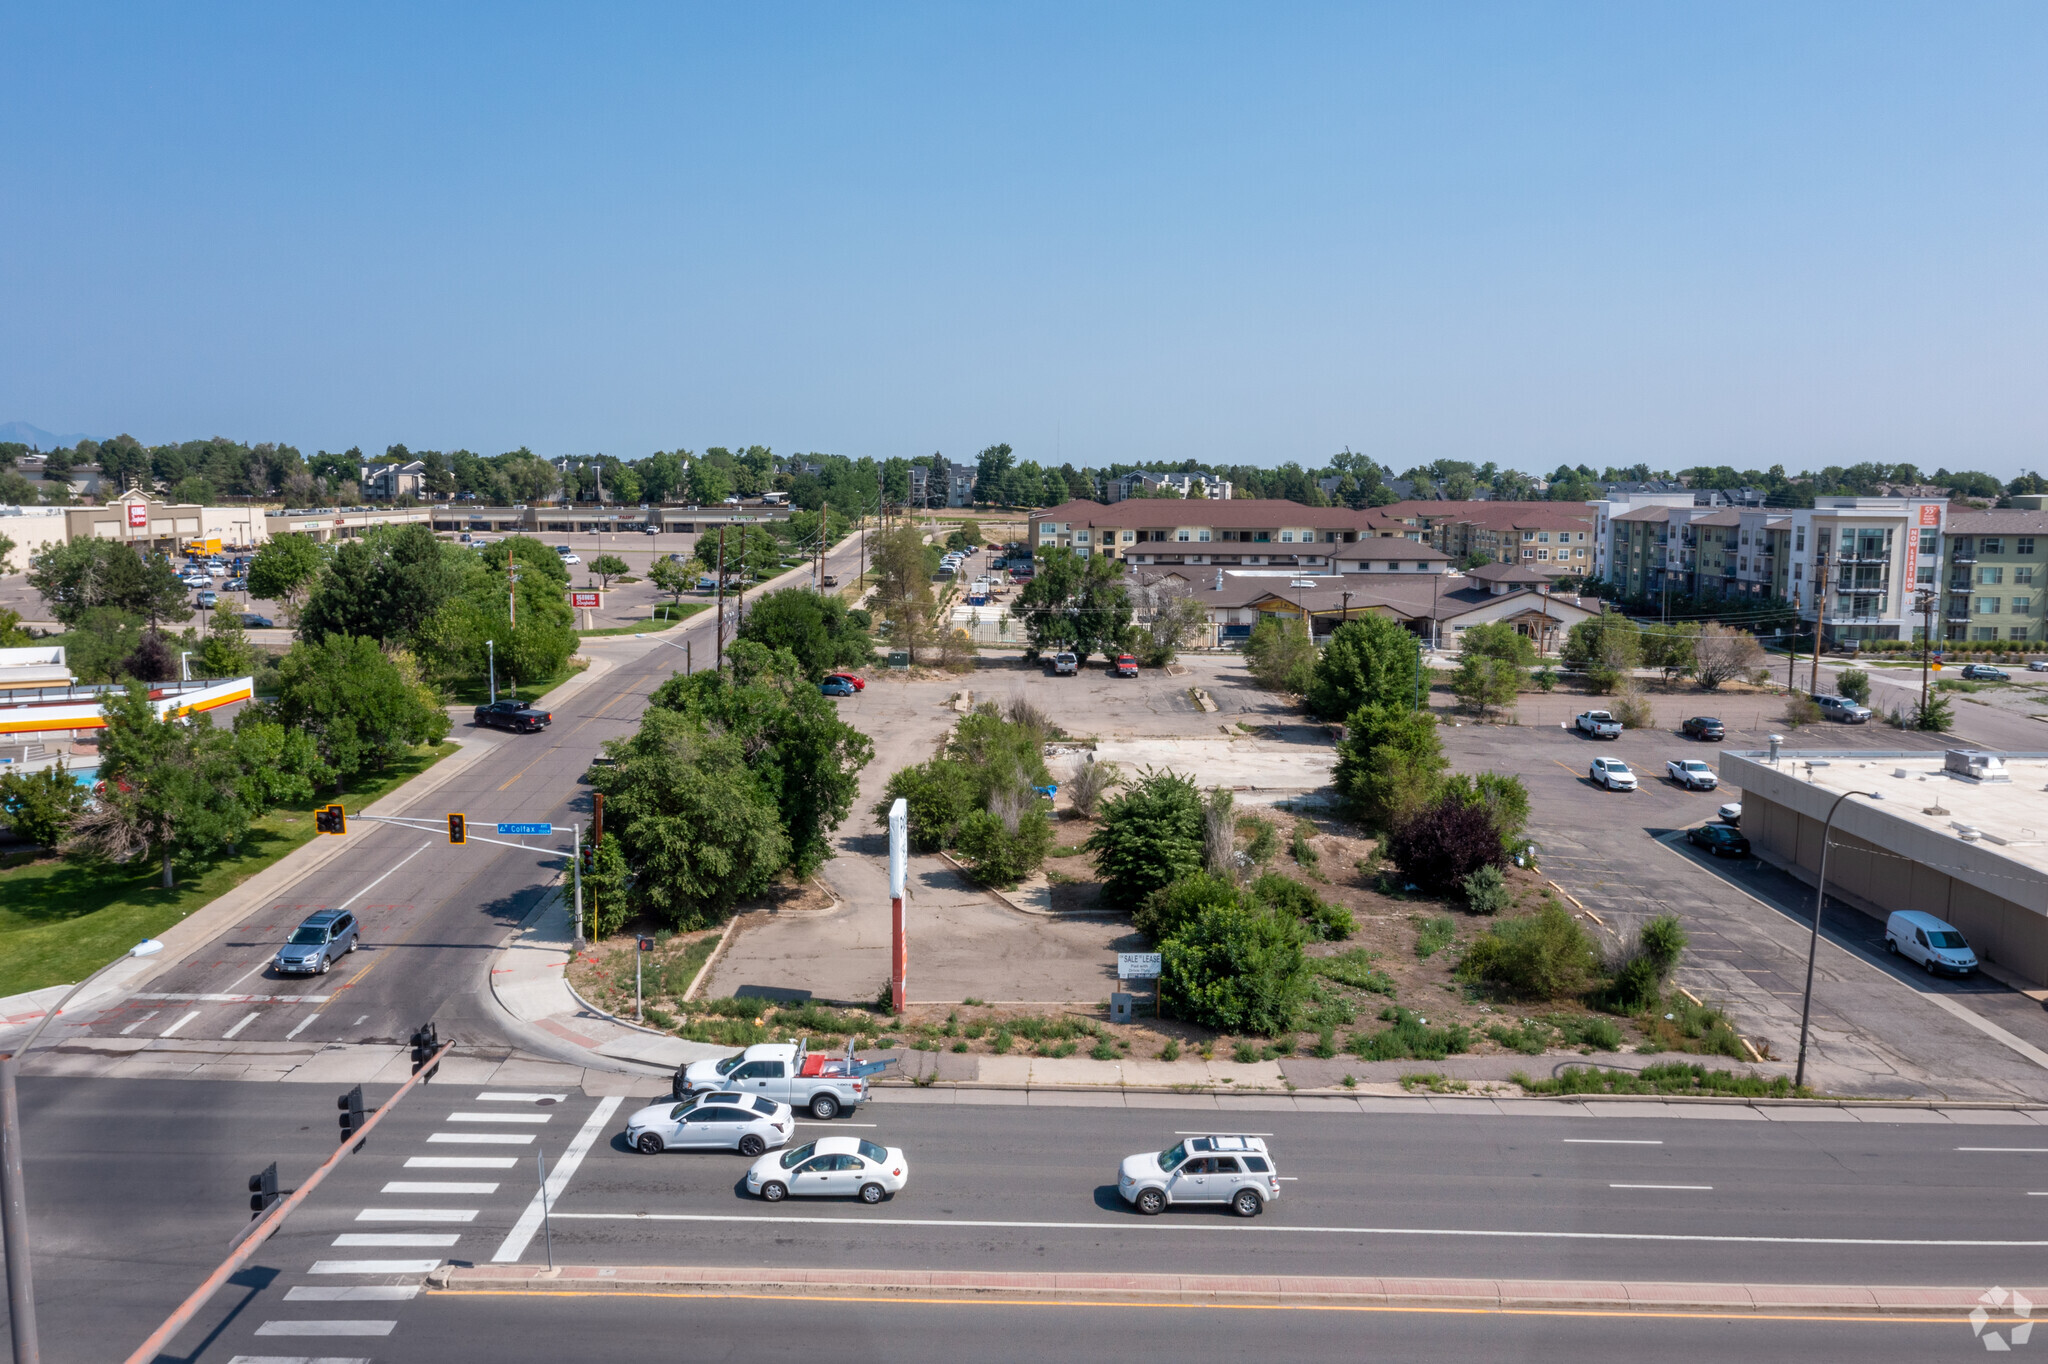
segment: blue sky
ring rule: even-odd
[[[1347,444],[1400,468],[1444,456],[1548,470],[1558,462],[1807,466],[1878,458],[2010,474],[2047,461],[2048,6],[1844,4],[648,6],[13,6],[0,13],[10,84],[0,145],[0,419],[160,441],[215,434],[300,444],[642,453],[736,442],[884,457],[1009,442],[1036,460],[1318,461]]]

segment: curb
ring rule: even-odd
[[[1985,1301],[1978,1287],[1470,1279],[1409,1279],[1373,1277],[1010,1272],[567,1265],[552,1269],[513,1264],[439,1267],[426,1277],[431,1291],[492,1293],[582,1293],[656,1288],[718,1296],[747,1292],[808,1293],[826,1290],[877,1297],[934,1296],[967,1300],[1008,1295],[1069,1295],[1102,1302],[1140,1298],[1237,1304],[1490,1308],[1509,1310],[1693,1310],[1718,1314],[1798,1311],[1959,1314],[1944,1320],[1964,1320]],[[2016,1290],[2038,1301],[2048,1288]]]

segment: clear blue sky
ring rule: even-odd
[[[1171,5],[284,6],[10,5],[0,16],[9,83],[0,146],[0,419],[155,441],[216,434],[300,444],[609,452],[743,443],[881,457],[1011,442],[1025,458],[1318,461],[1346,444],[1399,467],[1444,456],[1546,470],[1559,462],[1805,466],[1876,458],[2014,474],[2048,451],[2048,5],[1835,4]]]

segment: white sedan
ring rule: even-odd
[[[580,565],[582,561],[579,556],[573,553],[565,553],[560,555],[560,562],[565,565]]]
[[[1667,774],[1673,782],[1688,789],[1699,790],[1715,790],[1719,781],[1712,769],[1704,762],[1697,760],[1672,760],[1667,762]]]
[[[1637,789],[1637,777],[1623,760],[1608,758],[1594,758],[1589,769],[1589,777],[1595,783],[1609,790],[1633,791]]]
[[[825,1137],[787,1151],[764,1156],[751,1166],[745,1179],[748,1191],[772,1203],[793,1196],[832,1197],[859,1197],[864,1203],[875,1204],[901,1190],[907,1183],[907,1163],[902,1151],[852,1137]]]
[[[663,1102],[638,1110],[628,1119],[626,1139],[630,1147],[646,1155],[673,1149],[728,1149],[753,1157],[785,1144],[793,1132],[794,1120],[790,1106],[759,1096],[728,1092],[711,1092],[680,1102]]]

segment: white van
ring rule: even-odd
[[[1960,975],[1970,974],[1977,969],[1978,961],[1962,934],[1951,925],[1930,914],[1919,911],[1899,911],[1888,916],[1885,933],[1887,950],[1922,965],[1931,975],[1945,971]]]

